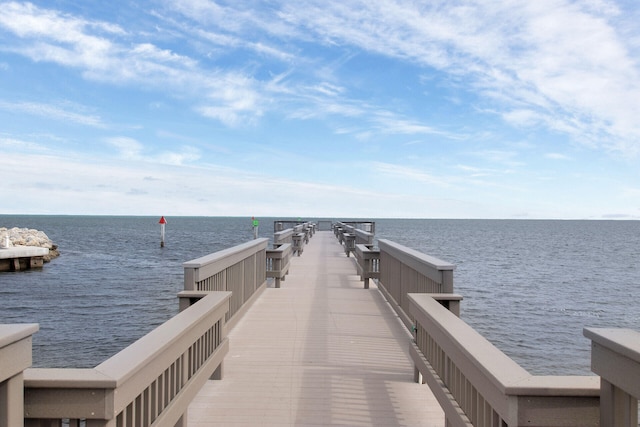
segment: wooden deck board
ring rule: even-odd
[[[356,274],[355,259],[346,257],[343,250],[331,232],[317,232],[305,248],[302,256],[292,259],[290,273],[279,289],[268,288],[230,334],[230,351],[225,360],[223,381],[208,381],[191,404],[188,415],[188,427],[220,426],[318,426],[322,425],[377,426],[444,426],[443,412],[427,386],[413,383],[413,366],[407,353],[411,337],[374,285],[367,291]]]

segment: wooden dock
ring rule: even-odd
[[[223,381],[208,381],[190,405],[187,425],[191,427],[220,426],[309,426],[337,425],[362,426],[444,426],[444,413],[428,387],[413,382],[414,366],[409,357],[409,348],[412,337],[374,285],[367,290],[357,275],[354,258],[347,258],[342,247],[331,232],[317,232],[305,248],[303,256],[292,258],[290,272],[279,289],[268,287],[229,334],[230,350],[224,361]]]

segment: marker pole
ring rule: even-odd
[[[159,223],[161,227],[161,240],[160,247],[163,248],[165,244],[165,228],[166,220],[163,215],[160,219]]]
[[[252,217],[253,229],[254,239],[256,239],[258,238],[258,234],[259,220],[255,219],[255,217]]]

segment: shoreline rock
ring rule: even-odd
[[[39,230],[33,229],[14,227],[9,229],[5,227],[0,227],[0,247],[4,247],[7,235],[9,238],[9,247],[16,246],[29,246],[40,247],[49,249],[49,254],[43,258],[44,262],[48,262],[60,255],[58,248],[44,232]]]

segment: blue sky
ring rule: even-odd
[[[128,1],[54,0],[27,2],[0,0],[0,213],[142,215],[467,218],[607,218],[640,219],[640,19],[640,6],[636,1],[566,0],[460,1],[348,0],[254,1],[172,0]]]

